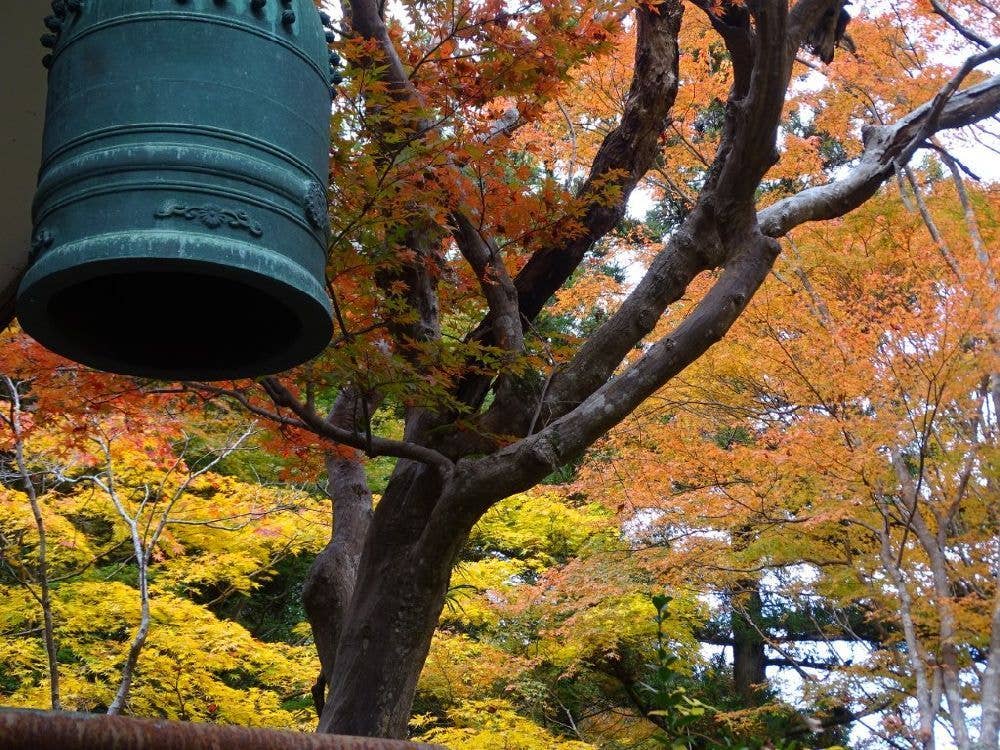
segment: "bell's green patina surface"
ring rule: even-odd
[[[42,163],[34,206],[33,260],[19,290],[18,316],[25,331],[56,352],[102,370],[168,379],[224,379],[278,372],[315,356],[328,342],[333,331],[323,276],[328,238],[327,193],[331,71],[328,33],[312,0],[56,0],[41,43],[48,47],[49,86]]]

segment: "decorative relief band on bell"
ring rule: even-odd
[[[313,228],[322,232],[325,236],[329,234],[329,218],[327,197],[326,192],[319,182],[310,182],[306,192],[304,204],[306,217]]]
[[[259,239],[263,234],[263,230],[258,222],[254,221],[245,211],[225,208],[212,204],[198,207],[172,203],[166,205],[153,215],[158,219],[165,219],[173,217],[182,218],[189,221],[197,221],[209,229],[217,229],[225,225],[234,229],[242,229]]]

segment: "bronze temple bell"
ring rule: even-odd
[[[42,165],[34,203],[31,265],[18,291],[17,312],[22,328],[50,349],[92,367],[118,373],[167,379],[227,379],[279,372],[315,356],[330,342],[332,324],[324,277],[328,233],[327,190],[331,82],[337,79],[328,45],[333,37],[311,0],[55,0],[42,43],[51,49]]]

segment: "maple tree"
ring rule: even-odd
[[[222,617],[230,601],[245,601],[277,574],[282,562],[317,552],[325,541],[324,509],[318,498],[290,488],[271,488],[213,472],[248,439],[248,431],[211,448],[212,436],[167,431],[151,434],[131,431],[119,415],[92,416],[67,435],[65,416],[45,408],[44,395],[34,390],[30,409],[20,414],[22,429],[13,483],[0,490],[0,622],[4,631],[1,689],[5,705],[133,714],[261,726],[305,728],[311,722],[308,678],[314,650],[301,642],[264,642],[240,624]],[[26,383],[7,378],[15,395]]]
[[[570,489],[606,503],[624,517],[644,521],[628,563],[580,559],[546,583],[565,597],[598,565],[614,566],[603,574],[612,582],[637,569],[672,588],[714,593],[718,610],[696,637],[733,649],[733,687],[753,704],[767,700],[766,666],[798,671],[808,700],[844,722],[877,713],[869,732],[916,747],[936,747],[936,725],[944,725],[958,748],[997,745],[996,693],[1000,658],[1000,589],[995,556],[997,489],[996,268],[985,249],[996,245],[1000,214],[995,188],[972,191],[931,162],[926,181],[913,179],[918,192],[880,198],[835,225],[796,231],[773,276],[729,337],[598,444]],[[609,596],[614,583],[587,595]]]
[[[861,146],[842,146],[857,161],[840,178],[821,184],[823,136],[785,136],[786,159],[776,150],[799,48],[832,4],[802,0],[790,9],[783,3],[748,4],[741,24],[731,25],[709,4],[682,23],[680,3],[630,6],[546,3],[510,10],[495,4],[404,4],[395,23],[375,3],[358,1],[345,8],[343,54],[351,65],[345,100],[335,120],[332,162],[335,202],[331,281],[341,325],[339,344],[299,376],[265,379],[258,388],[191,387],[237,400],[260,416],[369,453],[399,458],[374,512],[360,463],[348,450],[331,453],[328,466],[336,520],[332,543],[318,558],[304,592],[327,686],[320,730],[402,737],[417,679],[448,589],[451,566],[474,522],[496,501],[530,487],[567,463],[722,337],[766,277],[779,249],[775,239],[806,221],[835,218],[862,204],[937,130],[971,123],[995,112],[996,78],[956,91],[975,66],[997,54],[987,46],[958,71],[930,60],[887,15],[851,27],[860,50],[906,46],[922,70],[903,87],[908,59],[881,66],[846,59],[828,85],[800,96],[816,110],[812,128],[841,131],[854,115],[869,120]],[[640,243],[648,263],[643,278],[584,333],[549,342],[542,310],[593,253],[629,252],[629,239],[603,241],[621,220],[630,194],[650,170],[678,187],[684,215],[664,244]],[[367,418],[379,408],[399,409],[406,422],[401,440],[378,437]],[[673,330],[656,329],[665,308],[691,292],[699,300]],[[926,14],[928,37],[954,38],[951,25]],[[576,177],[562,173],[561,163],[587,164]],[[761,209],[760,188],[771,187],[767,206]]]
[[[940,131],[972,125],[1000,111],[1000,80],[978,70],[999,55],[997,13],[957,1],[949,9],[904,1],[850,23],[855,56],[841,49],[828,67],[812,57],[809,39],[842,5],[828,0],[680,4],[550,0],[512,5],[491,0],[383,3],[353,0],[338,15],[348,79],[334,108],[331,156],[332,243],[328,276],[339,332],[325,355],[292,373],[248,383],[138,384],[71,369],[20,339],[5,347],[2,372],[27,371],[34,390],[49,389],[70,425],[90,409],[150,412],[138,394],[177,411],[211,402],[266,420],[288,477],[311,480],[325,473],[334,516],[332,540],[317,556],[302,593],[322,667],[314,692],[323,731],[402,738],[438,618],[449,600],[451,570],[475,524],[492,506],[573,465],[590,446],[696,362],[700,385],[716,383],[703,355],[728,332],[772,270],[783,237],[806,223],[835,219],[863,205]],[[625,219],[629,199],[639,186],[657,199],[659,213],[643,225]],[[389,476],[376,505],[369,477],[375,469]],[[622,268],[644,269],[637,283],[626,283]],[[729,588],[752,593],[752,581],[743,577]],[[965,61],[958,66],[941,61],[939,49]],[[879,304],[878,292],[854,304]]]

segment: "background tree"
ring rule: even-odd
[[[772,278],[730,337],[598,444],[571,488],[613,508],[641,530],[628,566],[648,571],[669,586],[714,592],[719,605],[697,637],[732,649],[735,690],[767,690],[766,666],[796,671],[813,703],[850,722],[872,711],[880,715],[869,731],[917,747],[935,747],[935,723],[943,723],[959,747],[996,745],[995,710],[997,567],[996,409],[989,385],[995,381],[995,265],[981,249],[996,245],[997,217],[996,189],[969,191],[960,183],[937,178],[906,198],[884,196],[824,232],[797,231]],[[744,638],[759,647],[745,670],[739,670]],[[931,162],[929,174],[945,174]],[[747,686],[744,674],[759,670]]]
[[[61,707],[69,710],[303,729],[312,724],[309,672],[315,655],[300,617],[287,624],[273,611],[272,589],[284,590],[323,545],[326,529],[322,499],[292,487],[265,486],[260,475],[268,467],[257,447],[248,454],[248,443],[256,443],[239,419],[215,413],[204,423],[169,415],[162,401],[140,420],[148,395],[126,416],[128,401],[119,395],[104,403],[111,408],[59,410],[60,388],[47,388],[44,376],[33,380],[7,362],[14,387],[3,401],[10,410],[21,404],[20,429],[3,431],[0,500],[0,703],[18,707]],[[82,374],[68,370],[55,377],[56,382]],[[18,346],[8,333],[5,351]]]

